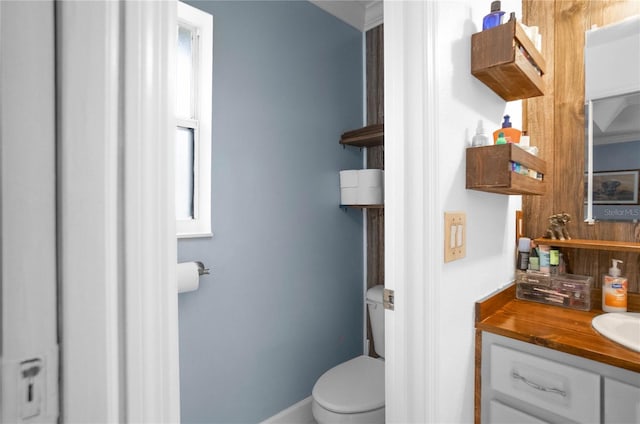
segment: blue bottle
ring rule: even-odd
[[[505,12],[500,10],[501,8],[501,1],[493,1],[491,4],[491,12],[483,18],[483,30],[495,27],[502,24],[503,16]]]

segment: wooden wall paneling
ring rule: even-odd
[[[384,77],[383,24],[370,30],[366,34],[366,81],[367,92],[366,96],[367,108],[367,125],[384,123]],[[384,284],[384,209],[367,209],[367,288],[380,284]],[[375,147],[367,148],[367,168],[384,169],[384,145]]]
[[[366,95],[367,125],[384,123],[384,53],[383,46],[384,36],[383,25],[380,25],[366,32],[365,36],[366,54]],[[378,209],[366,209],[367,253],[367,289],[384,282],[384,208]],[[367,168],[384,169],[384,145],[367,148]],[[370,322],[367,318],[367,337],[372,341]],[[369,349],[369,355],[376,357],[372,344]]]
[[[572,214],[573,220],[569,227],[572,237],[605,240],[635,241],[635,223],[598,222],[594,226],[583,223],[584,142],[584,32],[594,25],[603,26],[640,13],[640,1],[634,0],[609,1],[593,0],[523,0],[523,19],[526,24],[539,26],[543,37],[543,53],[548,64],[546,96],[523,102],[523,127],[529,131],[533,145],[538,145],[541,155],[547,162],[551,170],[549,177],[550,193],[542,197],[523,196],[523,208],[526,232],[535,237],[546,230],[548,215],[564,211]],[[633,292],[640,292],[640,256],[632,253],[591,251],[569,248],[565,253],[573,273],[593,276],[596,288],[600,286],[602,274],[607,272],[613,257],[626,261],[623,273],[629,278],[629,289]]]
[[[542,45],[541,52],[546,62],[547,71],[543,78],[545,85],[545,95],[523,101],[523,129],[528,131],[531,139],[531,144],[538,147],[540,157],[547,161],[547,172],[544,177],[548,187],[547,194],[540,196],[523,196],[522,208],[524,217],[524,229],[525,235],[534,238],[542,235],[547,227],[546,219],[532,219],[537,216],[548,217],[554,213],[553,202],[554,172],[553,159],[554,133],[553,129],[554,117],[553,109],[555,96],[554,83],[555,68],[554,51],[554,2],[542,2],[534,0],[523,0],[522,5],[524,24],[538,26],[542,37]]]
[[[366,96],[367,104],[367,125],[378,124],[384,123],[384,53],[383,49],[384,35],[383,25],[380,25],[366,32],[366,82],[367,92]]]
[[[584,46],[584,30],[586,19],[586,2],[577,3],[561,1],[556,3],[554,36],[557,41],[554,46],[555,71],[554,142],[553,150],[555,183],[554,187],[578,188],[582,187],[583,181],[584,157],[584,65],[583,50],[575,46]],[[552,191],[554,196],[553,201],[554,213],[567,212],[572,216],[572,228],[576,228],[576,223],[580,222],[583,214],[581,202],[576,197],[583,198],[582,190],[565,190],[557,189]],[[583,238],[577,233],[575,237]]]

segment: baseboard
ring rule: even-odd
[[[312,414],[312,397],[310,396],[278,413],[262,422],[261,424],[316,424]]]

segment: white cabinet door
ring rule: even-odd
[[[490,401],[490,407],[489,420],[490,424],[512,424],[516,423],[523,424],[548,424],[548,422],[539,419],[516,409],[512,408],[494,400]]]
[[[634,424],[640,423],[640,387],[635,386],[605,377],[604,390],[604,424],[621,424],[625,423]]]
[[[491,362],[490,385],[495,391],[571,420],[579,422],[600,422],[600,375],[581,369],[495,344],[491,348]]]

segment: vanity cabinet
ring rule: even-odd
[[[640,374],[577,356],[487,332],[481,332],[481,423],[564,423],[568,422],[591,423],[640,423]]]
[[[604,377],[604,390],[605,394],[604,401],[604,412],[603,419],[604,423],[640,423],[640,387],[616,380],[608,377]]]

